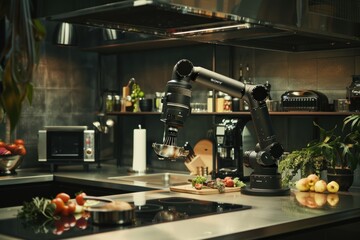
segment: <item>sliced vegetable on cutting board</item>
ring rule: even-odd
[[[178,192],[194,194],[204,195],[211,194],[215,194],[241,191],[239,190],[246,185],[238,178],[226,177],[223,179],[218,178],[214,180],[208,180],[203,176],[197,176],[191,180],[191,184],[175,186],[170,187],[170,191]]]

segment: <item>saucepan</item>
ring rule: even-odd
[[[153,143],[152,146],[155,152],[158,156],[159,157],[163,158],[176,159],[182,157],[186,157],[189,153],[189,151],[184,149],[184,147],[181,147],[163,144]]]
[[[108,198],[89,196],[87,196],[83,199],[90,200],[100,201],[98,202],[100,203],[85,207],[85,210],[89,212],[93,224],[100,225],[121,225],[130,224],[134,222],[135,218],[135,207],[127,202],[118,200],[113,200]]]

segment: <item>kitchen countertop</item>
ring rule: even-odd
[[[313,208],[302,206],[296,199],[302,197],[293,189],[290,196],[270,197],[265,197],[244,195],[239,192],[210,195],[200,195],[172,192],[167,188],[148,186],[134,182],[124,182],[108,179],[108,177],[123,176],[129,175],[126,170],[105,166],[99,169],[91,169],[87,172],[76,169],[58,172],[52,174],[35,170],[19,170],[17,174],[13,176],[0,177],[0,185],[18,184],[31,182],[52,181],[75,181],[85,184],[92,184],[97,186],[118,187],[124,189],[154,190],[110,196],[114,198],[130,202],[139,197],[149,200],[169,197],[171,196],[193,198],[203,200],[247,205],[251,206],[251,209],[188,219],[179,221],[165,223],[89,235],[76,238],[80,239],[144,239],[145,235],[147,240],[156,239],[206,239],[210,238],[233,239],[246,239],[263,238],[296,231],[302,231],[307,232],[309,228],[320,227],[331,224],[354,219],[359,223],[360,213],[360,194],[356,192],[347,193],[343,192],[337,194],[339,202],[334,207],[326,203],[321,207]],[[0,208],[0,220],[14,217],[20,207]],[[15,239],[4,235],[0,234],[0,239]],[[318,194],[317,196],[322,197],[327,194]],[[313,196],[312,201],[318,200]]]

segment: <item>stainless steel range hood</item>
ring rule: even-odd
[[[172,0],[168,1],[160,0],[136,0],[132,1],[123,1],[75,11],[64,14],[49,17],[50,20],[61,21],[106,28],[118,29],[133,32],[148,34],[159,38],[178,39],[227,45],[259,48],[295,52],[302,51],[335,49],[360,47],[360,0],[252,0]]]

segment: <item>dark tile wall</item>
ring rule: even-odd
[[[54,46],[51,41],[55,23],[43,22],[47,30],[47,35],[46,40],[42,43],[40,53],[41,55],[39,64],[35,72],[33,81],[34,91],[34,98],[31,105],[24,101],[20,122],[11,138],[22,138],[26,141],[27,154],[21,167],[24,168],[40,165],[37,162],[37,131],[47,125],[85,125],[91,127],[96,114],[96,91],[97,67],[97,54],[93,53],[85,53],[74,48]],[[0,124],[1,128],[0,133],[0,137],[4,135],[4,124]]]

